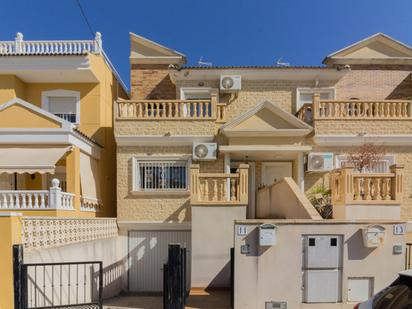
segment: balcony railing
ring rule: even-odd
[[[332,205],[339,205],[362,204],[400,204],[402,200],[403,190],[403,167],[398,165],[392,165],[390,168],[390,173],[357,173],[351,165],[337,170],[332,173],[331,185],[332,189]]]
[[[23,41],[23,34],[17,33],[15,41],[0,41],[0,55],[73,55],[87,53],[100,53],[102,44],[101,38],[101,34],[97,32],[96,35],[95,40],[67,40],[45,41]]]
[[[404,119],[412,119],[412,101],[408,100],[375,100],[371,101],[361,100],[320,100],[319,94],[315,94],[313,98],[313,104],[304,104],[297,113],[297,117],[302,120],[309,123],[314,120],[329,119],[333,120],[340,119],[345,119],[352,120],[356,119],[363,120],[382,120],[393,119],[397,120]]]
[[[199,173],[199,165],[193,164],[191,167],[191,203],[194,205],[227,205],[246,205],[248,202],[248,164],[243,164],[240,165],[237,173],[228,174],[224,173]]]
[[[213,98],[208,100],[121,100],[117,101],[115,114],[118,120],[216,120],[216,122],[225,122],[225,108],[226,104],[222,103],[218,103]]]
[[[0,210],[75,210],[74,200],[75,198],[75,194],[61,191],[59,179],[52,179],[52,187],[48,190],[0,190]],[[81,201],[80,210],[83,211],[95,212],[99,211],[102,205],[101,201],[95,198],[85,197],[81,197]]]

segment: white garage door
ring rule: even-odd
[[[191,235],[190,231],[129,231],[129,290],[133,292],[159,292],[163,290],[163,266],[167,261],[168,249],[168,245],[174,243],[180,244],[187,248],[187,278],[190,278],[190,264],[191,258],[190,253],[191,239]]]

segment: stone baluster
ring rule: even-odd
[[[364,194],[363,199],[366,200],[371,200],[372,196],[371,195],[371,179],[368,177],[363,177],[363,192]]]
[[[248,191],[249,185],[248,181],[249,165],[247,164],[240,164],[239,166],[239,170],[238,191],[238,199],[241,204],[248,204]]]

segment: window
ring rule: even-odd
[[[211,88],[207,88],[199,87],[200,88],[195,87],[191,88],[192,87],[185,87],[180,89],[180,96],[182,100],[206,100],[211,98],[211,94],[212,90]]]
[[[42,108],[63,119],[72,123],[79,124],[80,122],[80,93],[76,91],[60,90],[53,90],[51,91],[46,91],[42,93]]]
[[[134,191],[187,191],[188,187],[188,160],[141,160],[135,159],[134,170],[135,183],[134,186]]]
[[[333,100],[335,97],[335,89],[333,88],[297,88],[297,92],[296,101],[297,101],[296,110],[298,111],[303,105],[308,103],[312,103],[313,99],[313,94],[316,92],[320,93],[320,99],[323,100]]]
[[[378,163],[375,167],[370,170],[363,171],[363,172],[368,173],[386,173],[390,171],[389,167],[394,164],[395,164],[395,160],[394,155],[385,155]],[[336,168],[340,168],[344,167],[348,160],[349,159],[347,155],[337,155],[335,156],[336,160]]]

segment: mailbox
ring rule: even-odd
[[[371,248],[377,247],[381,245],[383,243],[385,232],[385,228],[381,226],[377,225],[372,225],[374,226],[369,226],[366,228],[362,228],[362,234],[364,247]]]
[[[272,246],[276,245],[276,232],[277,228],[275,225],[271,224],[263,224],[259,226],[259,245],[262,246]]]

